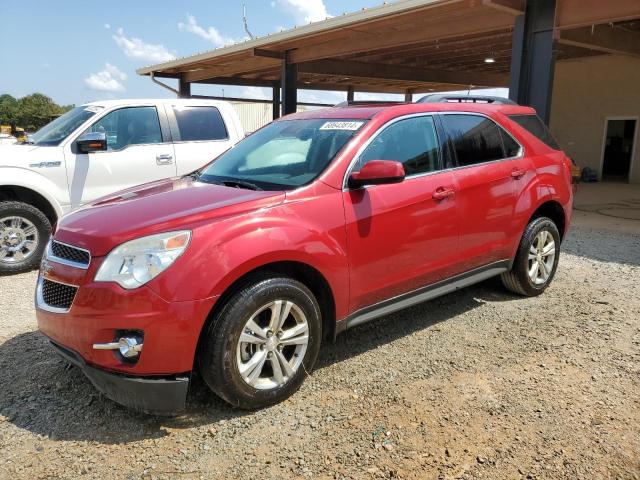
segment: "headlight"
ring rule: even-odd
[[[115,248],[107,257],[100,267],[95,277],[95,282],[115,282],[126,289],[135,289],[145,284],[154,278],[171,265],[185,250],[189,243],[191,236],[191,231],[179,231],[158,234],[140,238],[123,244]]]

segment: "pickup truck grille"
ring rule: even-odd
[[[42,299],[47,306],[58,309],[69,310],[74,300],[78,288],[76,287],[52,281],[46,279],[42,279]]]
[[[50,253],[49,258],[56,260],[61,260],[65,263],[82,268],[87,268],[91,260],[91,256],[89,251],[75,247],[59,242],[52,240],[50,248]]]

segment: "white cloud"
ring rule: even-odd
[[[111,25],[109,23],[105,23],[104,26],[105,29],[109,30],[111,29]]]
[[[268,100],[272,100],[272,90],[268,88],[262,87],[245,87],[242,91],[241,98],[247,98]]]
[[[123,29],[119,28],[113,36],[114,41],[122,50],[125,55],[129,58],[137,59],[147,61],[154,63],[160,63],[175,59],[175,56],[167,48],[160,44],[149,44],[138,38],[133,37],[129,38],[125,36]]]
[[[85,80],[86,85],[93,90],[108,92],[121,92],[125,90],[123,83],[126,79],[127,75],[121,71],[115,66],[106,62],[104,70],[90,75]]]
[[[179,22],[178,27],[181,31],[185,30],[198,36],[208,41],[217,47],[225,46],[230,44],[237,43],[243,39],[238,40],[223,35],[215,28],[210,26],[206,29],[198,24],[194,15],[187,14],[187,23]]]
[[[277,5],[293,16],[295,20],[298,24],[307,24],[305,23],[320,21],[332,16],[328,13],[327,9],[322,0],[274,0],[276,1],[271,3],[272,6]]]

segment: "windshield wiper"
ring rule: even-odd
[[[257,185],[247,181],[238,179],[230,179],[228,180],[221,180],[220,183],[226,186],[240,188],[245,188],[251,190],[264,190]]]

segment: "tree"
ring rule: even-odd
[[[5,125],[15,125],[16,117],[17,113],[18,103],[15,98],[8,94],[0,95],[0,124]]]
[[[53,101],[50,97],[39,93],[33,93],[17,100],[9,94],[0,95],[0,124],[10,124],[15,130],[15,126],[24,128],[28,131],[36,131],[56,117],[64,113],[73,107],[73,105],[60,106]]]

